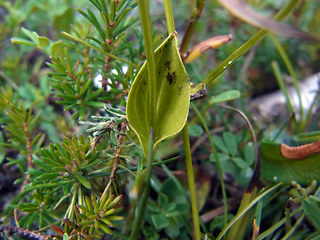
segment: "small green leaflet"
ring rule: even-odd
[[[155,85],[156,89],[156,95],[151,98],[156,98],[155,115],[155,126],[153,127],[154,143],[154,148],[163,140],[178,133],[184,126],[186,122],[188,114],[190,101],[190,88],[189,79],[181,59],[177,45],[178,42],[176,34],[171,34],[155,51],[155,55],[157,80]],[[136,77],[129,93],[127,104],[127,118],[131,126],[137,135],[139,139],[145,154],[147,153],[149,140],[152,114],[150,111],[151,107],[150,96],[150,79],[148,79],[148,69],[145,62]]]

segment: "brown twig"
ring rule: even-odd
[[[200,18],[201,15],[205,4],[205,1],[203,0],[201,1],[194,1],[196,2],[190,17],[189,22],[183,37],[180,47],[180,54],[184,54],[186,52],[190,42],[192,35],[194,31],[199,18]]]
[[[28,168],[31,168],[33,166],[32,157],[32,147],[30,135],[28,123],[27,122],[23,123],[23,125],[24,131],[26,135],[26,140],[27,156],[28,164]]]
[[[46,240],[51,239],[55,236],[49,235],[44,235],[40,234],[36,231],[29,231],[31,230],[16,227],[16,226],[5,225],[0,227],[0,232],[8,231],[10,235],[11,234],[17,234],[23,236],[24,239],[31,240]],[[1,240],[1,235],[0,238]]]
[[[119,163],[119,158],[121,150],[121,146],[123,142],[124,136],[123,134],[119,134],[118,137],[118,148],[117,148],[115,157],[112,170],[111,171],[110,178],[109,176],[109,181],[100,199],[103,199],[104,196],[107,192],[110,187],[115,176],[116,171]],[[125,133],[126,129],[127,122],[123,122],[119,125],[120,127],[120,133]]]

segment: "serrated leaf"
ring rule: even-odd
[[[213,96],[210,100],[210,104],[214,104],[229,101],[240,97],[240,92],[236,90],[228,90],[216,96]]]
[[[145,153],[147,153],[151,125],[151,119],[154,119],[153,132],[155,147],[163,140],[178,133],[184,126],[186,122],[188,114],[190,99],[190,90],[189,79],[182,62],[177,46],[178,41],[176,34],[172,34],[155,50],[156,71],[157,77],[155,85],[155,89],[149,89],[153,86],[148,78],[148,69],[146,63],[142,66],[130,90],[127,103],[127,117],[129,122],[139,139]],[[151,116],[153,111],[150,110],[155,108],[155,116]],[[151,96],[152,92],[156,92],[156,96]],[[155,102],[155,106],[152,106],[153,102]],[[153,98],[151,103],[151,97]]]

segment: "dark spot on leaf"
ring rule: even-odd
[[[164,63],[165,69],[166,70],[170,71],[171,64],[171,60],[172,59],[168,60]]]
[[[178,95],[181,95],[181,91],[183,87],[184,86],[182,86],[178,88]]]
[[[176,73],[176,72],[171,73],[173,74],[167,73],[166,78],[169,83],[169,85],[174,84],[175,84],[177,78]]]

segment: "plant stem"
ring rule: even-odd
[[[156,68],[155,64],[154,53],[152,33],[152,24],[150,16],[149,9],[148,0],[138,0],[138,4],[140,12],[142,28],[145,46],[146,51],[147,63],[149,82],[149,104],[150,102],[149,111],[150,115],[151,113],[150,120],[150,124],[151,128],[156,129],[157,125],[155,115],[156,117],[156,97],[157,93],[156,86],[157,81],[156,78]],[[157,132],[153,134],[157,137]]]
[[[257,32],[257,33],[241,46],[226,59],[212,72],[205,78],[202,82],[207,85],[212,84],[219,75],[224,72],[227,68],[231,66],[234,61],[244,54],[263,39],[266,35],[267,35],[268,31],[263,29]],[[284,19],[293,9],[299,2],[299,0],[292,0],[284,6],[276,15],[273,20],[280,21]]]
[[[191,153],[190,146],[189,136],[188,131],[188,124],[186,124],[183,129],[182,132],[184,147],[185,158],[187,171],[188,181],[189,186],[190,196],[192,211],[194,230],[195,234],[195,238],[196,240],[200,240],[201,239],[200,226],[198,208],[197,197],[195,183],[194,176]]]
[[[271,64],[273,71],[280,89],[285,96],[286,100],[287,107],[290,113],[294,113],[294,109],[290,99],[289,94],[286,87],[283,79],[281,73],[279,66],[277,62],[273,61]]]
[[[121,147],[123,143],[124,135],[120,134],[118,136],[118,146],[117,148],[115,157],[112,170],[109,179],[109,181],[102,195],[101,194],[100,203],[101,201],[106,193],[107,193],[114,179],[116,174],[116,170],[117,170],[120,159],[119,158],[121,150]],[[126,122],[122,122],[120,131],[121,133],[125,133],[126,129]]]
[[[130,240],[137,239],[141,226],[143,222],[144,213],[146,208],[147,202],[149,196],[150,184],[151,171],[152,167],[153,155],[153,145],[154,147],[153,140],[153,132],[151,127],[150,132],[150,137],[148,150],[146,174],[144,182],[144,187],[137,210],[137,214],[134,220],[133,225],[132,231],[130,235]]]
[[[175,31],[175,27],[174,18],[172,7],[171,0],[164,0],[164,6],[165,10],[166,18],[168,33],[169,35]]]
[[[292,65],[284,49],[277,39],[274,35],[270,33],[269,35],[275,45],[277,50],[286,66],[287,69],[292,79],[293,85],[295,87],[298,97],[300,107],[299,105],[300,122],[301,120],[299,127],[300,127],[300,131],[303,131],[301,127],[302,127],[303,123],[303,114],[304,116],[301,94],[298,83],[297,77],[294,70]]]
[[[188,47],[191,40],[191,38],[195,29],[195,27],[201,15],[205,4],[205,0],[195,0],[195,5],[191,14],[188,25],[181,43],[180,50],[180,54],[187,52]]]
[[[204,128],[209,140],[214,156],[215,157],[219,175],[223,198],[224,208],[224,225],[226,225],[228,220],[228,211],[227,198],[225,186],[223,178],[223,173],[219,159],[219,158],[214,145],[213,142],[210,132],[206,123],[203,117],[199,111],[193,103],[191,102],[190,104],[198,117],[200,120]]]

